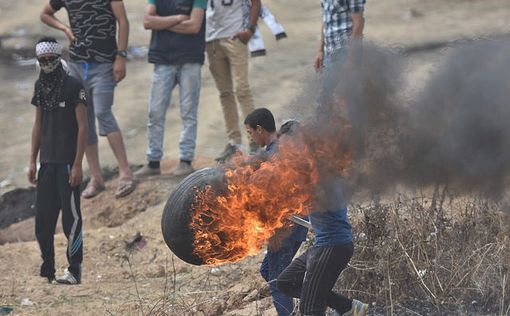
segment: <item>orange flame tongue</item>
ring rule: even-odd
[[[204,263],[213,265],[228,262],[235,262],[248,256],[257,254],[270,237],[274,235],[277,230],[285,226],[290,226],[285,219],[294,214],[301,214],[305,215],[309,213],[314,191],[319,178],[319,172],[317,166],[317,158],[308,146],[299,145],[295,142],[285,139],[280,142],[280,151],[268,161],[261,163],[258,169],[248,164],[240,158],[235,159],[234,163],[237,167],[225,173],[227,185],[226,193],[220,196],[209,186],[202,192],[197,192],[197,198],[194,207],[195,213],[191,222],[191,228],[194,232],[194,253],[203,259]],[[314,152],[319,153],[337,170],[343,170],[349,160],[344,157],[337,158],[328,145],[324,148],[320,142],[320,147],[314,146]]]

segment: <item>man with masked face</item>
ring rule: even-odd
[[[31,153],[28,174],[28,180],[37,187],[36,210],[36,237],[39,244],[43,261],[40,271],[40,276],[47,278],[49,283],[55,282],[54,236],[56,224],[60,210],[62,210],[62,226],[68,240],[67,257],[69,265],[63,276],[56,279],[57,282],[67,284],[77,284],[81,282],[82,245],[82,222],[80,208],[80,186],[82,179],[82,161],[86,145],[87,125],[86,93],[81,83],[76,79],[68,75],[64,69],[61,60],[62,47],[54,38],[45,37],[36,44],[36,55],[40,68],[40,73],[35,85],[34,95],[31,102],[36,108],[35,120],[32,132]],[[40,167],[36,177],[37,168],[36,163],[39,154]]]

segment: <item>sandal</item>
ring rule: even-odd
[[[128,195],[134,191],[136,187],[136,181],[132,178],[121,178],[118,180],[118,184],[117,189],[115,193],[115,198],[120,198],[124,197]]]
[[[105,188],[104,184],[102,184],[94,183],[93,181],[89,181],[85,189],[81,194],[82,197],[86,199],[88,199],[92,198],[96,196],[100,193],[105,190]]]

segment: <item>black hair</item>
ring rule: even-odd
[[[50,42],[57,43],[57,40],[53,37],[47,36],[42,38],[36,43],[38,44],[44,42]]]
[[[251,128],[256,129],[257,125],[261,126],[266,131],[271,133],[276,131],[276,126],[273,114],[266,108],[258,108],[249,114],[248,114],[244,121],[244,125],[249,125]]]
[[[288,120],[284,123],[281,126],[278,132],[278,137],[279,137],[285,134],[292,135],[294,134],[297,129],[301,126],[301,123],[298,121],[293,119],[289,119],[291,120]]]

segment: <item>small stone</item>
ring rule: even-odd
[[[258,294],[258,290],[256,289],[255,289],[243,298],[243,302],[249,302],[253,301],[257,298]]]
[[[210,271],[211,275],[215,276],[219,276],[221,274],[221,270],[218,268],[212,268]]]
[[[28,298],[23,298],[21,301],[21,306],[32,306],[35,304]]]

